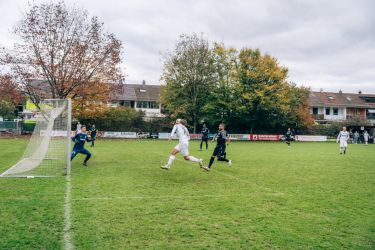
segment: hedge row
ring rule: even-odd
[[[102,131],[108,131],[121,132],[125,131],[132,132],[165,132],[170,131],[173,123],[172,118],[155,118],[149,121],[145,121],[143,112],[124,107],[112,108],[107,114],[102,117],[95,119],[86,119],[80,120],[81,124],[87,125],[90,128],[92,124],[95,124],[97,128]],[[344,125],[357,131],[362,125],[368,130],[372,129],[369,124],[359,121],[352,121],[350,122],[336,122],[329,124],[317,124],[307,128],[300,128],[292,127],[297,134],[318,135],[336,136]],[[282,134],[286,132],[287,127],[263,128],[256,128],[252,131],[246,131],[240,127],[230,127],[230,126],[227,128],[230,133],[246,133],[269,134]],[[210,124],[211,133],[217,130],[217,124],[213,125]],[[202,124],[196,129],[199,134]],[[76,124],[73,124],[73,129],[75,128]],[[192,131],[191,126],[188,130]]]

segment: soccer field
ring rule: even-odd
[[[284,143],[234,142],[227,149],[228,155],[233,161],[233,167],[228,167],[224,162],[215,162],[211,172],[204,172],[196,164],[182,161],[180,154],[169,172],[159,168],[167,159],[176,141],[98,140],[94,149],[88,148],[93,154],[88,168],[82,167],[83,156],[77,156],[72,165],[71,198],[72,243],[75,249],[126,249],[131,248],[148,249],[213,249],[264,248],[297,249],[316,248],[339,249],[375,249],[375,145],[349,145],[348,154],[343,157],[338,154],[339,146],[333,143],[294,143],[290,150]],[[18,179],[6,178],[0,179],[0,249],[64,249],[64,200],[66,188],[66,177],[35,179]],[[27,141],[23,139],[1,139],[0,144],[0,171],[5,170],[18,160],[26,146]],[[208,161],[214,144],[210,144],[210,151],[198,151],[198,142],[191,142],[190,154]]]

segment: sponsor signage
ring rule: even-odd
[[[250,140],[250,134],[229,134],[230,139],[233,140],[248,141]]]
[[[279,141],[282,137],[282,135],[263,134],[250,134],[250,140],[255,141]]]
[[[54,130],[52,131],[51,132],[51,137],[63,137],[67,136],[67,131],[59,130]],[[45,136],[46,134],[46,130],[40,130],[40,136]],[[71,136],[74,136],[75,135],[74,131],[72,131]]]
[[[190,139],[193,140],[201,140],[202,136],[201,134],[190,134]]]
[[[141,133],[137,133],[137,138],[144,139],[149,138],[150,137],[150,133],[146,132],[139,132]]]
[[[143,132],[139,133],[135,132],[105,132],[99,131],[96,137],[111,138],[122,138],[129,139],[146,138],[150,138],[169,139],[170,133],[149,133]],[[283,137],[282,135],[262,134],[229,134],[231,140],[238,141],[279,141]],[[320,142],[327,141],[327,136],[303,135],[296,135],[295,138],[296,141],[316,142]],[[62,137],[66,136],[66,131],[58,130],[54,130],[50,133],[52,137]],[[201,140],[201,134],[190,134],[191,140]],[[39,135],[44,136],[45,134],[45,130],[41,130]],[[75,131],[72,131],[71,136],[75,136]],[[172,139],[178,139],[175,135]],[[212,138],[212,135],[209,136]]]
[[[159,139],[169,139],[169,137],[170,133],[159,133],[158,136]],[[177,139],[176,135],[175,137],[174,135],[172,139]]]
[[[305,141],[318,142],[327,141],[327,136],[321,136],[305,135],[296,135],[295,137],[296,141]]]
[[[103,137],[106,138],[126,138],[133,139],[137,138],[137,133],[135,132],[104,132]]]

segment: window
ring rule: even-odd
[[[154,101],[137,101],[136,107],[138,108],[145,109],[157,109],[159,108],[157,103]]]
[[[334,97],[332,96],[328,96],[329,101],[330,100],[334,100]]]
[[[120,106],[130,107],[130,101],[120,101],[119,105],[120,103]]]
[[[333,115],[338,115],[338,108],[333,108]]]
[[[312,111],[313,115],[317,115],[318,113],[318,108],[317,107],[313,107]]]
[[[367,115],[366,116],[368,120],[375,120],[375,109],[368,109],[367,111]]]
[[[371,96],[372,97],[366,96],[360,98],[365,100],[365,102],[370,103],[375,103],[375,97]]]
[[[136,107],[138,108],[147,109],[148,107],[148,102],[144,101],[137,101]]]
[[[150,102],[149,103],[149,108],[152,109],[158,109],[159,108],[156,102],[152,101]]]
[[[330,115],[330,108],[326,108],[325,110],[325,114],[328,115]]]

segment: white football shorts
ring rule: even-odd
[[[347,141],[345,140],[340,140],[340,147],[347,147]]]
[[[175,145],[175,149],[179,151],[184,157],[189,155],[189,143],[187,142],[180,142],[176,147]]]

